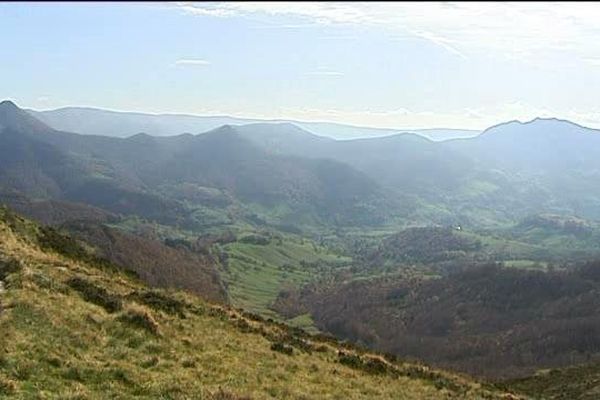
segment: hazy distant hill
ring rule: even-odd
[[[269,125],[263,124],[245,125],[237,128],[239,132],[270,151],[282,154],[331,158],[348,164],[362,171],[381,184],[397,192],[407,206],[412,203],[406,198],[413,198],[414,211],[436,208],[438,217],[446,214],[443,221],[467,224],[485,223],[502,220],[517,220],[533,213],[548,212],[600,219],[600,157],[600,131],[587,128],[565,121],[550,119],[537,119],[526,123],[512,122],[492,127],[476,138],[453,140],[437,143],[414,134],[406,133],[378,138],[337,141],[319,137],[290,124]]]
[[[597,155],[600,148],[600,130],[590,129],[568,121],[551,118],[537,118],[531,121],[525,122],[513,121],[497,125],[487,129],[479,136],[470,140],[456,140],[445,143],[446,146],[468,151],[473,157],[495,166],[520,171],[540,172],[578,168],[584,168],[596,173],[600,167],[600,159]]]
[[[360,127],[342,124],[326,122],[310,122],[275,120],[265,120],[224,116],[202,116],[175,114],[148,114],[144,113],[111,111],[93,108],[75,107],[67,107],[54,110],[42,111],[28,110],[34,116],[55,129],[85,134],[125,137],[140,133],[144,133],[154,136],[170,136],[185,133],[191,133],[196,134],[211,130],[223,125],[241,125],[253,123],[293,123],[320,136],[343,140],[387,136],[405,132],[416,133],[434,140],[442,140],[477,136],[480,132],[475,130],[455,129],[391,129]]]
[[[529,204],[535,204],[539,209],[534,212],[547,211],[555,213],[577,215],[588,218],[600,219],[600,160],[600,130],[591,129],[563,120],[539,118],[525,123],[515,121],[498,125],[488,129],[479,137],[468,140],[456,140],[443,143],[445,147],[461,152],[475,160],[479,169],[486,169],[489,176],[495,176],[494,180],[501,182],[514,181],[515,195],[527,199]]]
[[[600,136],[597,131],[565,121],[550,119],[538,119],[525,123],[515,121],[498,125],[473,138],[436,142],[412,133],[402,133],[369,139],[337,140],[321,136],[292,123],[256,123],[244,125],[225,125],[204,133],[159,137],[141,133],[126,138],[68,133],[51,129],[20,110],[21,122],[5,115],[4,141],[0,150],[5,152],[2,174],[4,186],[40,196],[58,197],[87,203],[116,212],[136,214],[170,223],[184,223],[186,217],[180,194],[182,185],[217,189],[248,205],[254,204],[277,211],[279,222],[310,224],[321,222],[348,224],[374,224],[401,219],[406,222],[490,226],[515,222],[529,215],[541,212],[600,219]],[[105,117],[118,130],[129,125],[119,125],[120,114],[107,113]],[[78,123],[84,126],[93,119],[82,118]]]
[[[189,134],[167,137],[157,137],[141,134],[126,138],[76,134],[54,130],[38,121],[8,101],[0,106],[3,128],[1,132],[0,188],[18,190],[30,196],[79,201],[122,214],[135,214],[170,224],[185,223],[186,212],[194,212],[177,194],[181,185],[192,185],[217,189],[228,193],[248,205],[256,204],[267,209],[277,209],[280,222],[291,223],[308,223],[363,224],[380,223],[389,210],[385,195],[374,180],[349,166],[336,161],[270,153],[238,134],[234,126],[224,126],[204,134],[195,136]]]

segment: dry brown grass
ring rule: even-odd
[[[53,399],[79,398],[214,399],[463,399],[503,398],[501,393],[483,390],[479,384],[467,378],[439,372],[454,384],[437,388],[434,381],[425,376],[412,377],[385,373],[374,374],[339,363],[337,351],[341,349],[333,343],[325,343],[309,337],[290,338],[287,328],[248,317],[238,310],[206,303],[192,295],[180,292],[160,291],[163,296],[185,306],[183,313],[171,313],[162,309],[139,304],[132,294],[149,290],[142,283],[116,271],[108,271],[41,250],[31,241],[14,233],[6,224],[0,222],[0,254],[20,260],[23,269],[7,277],[7,291],[0,296],[0,302],[4,308],[0,316],[0,386],[18,399],[40,398]],[[122,300],[124,307],[121,313],[108,313],[103,307],[86,300],[66,284],[76,275]],[[270,350],[276,340],[286,340],[286,346],[295,347],[292,356]],[[396,364],[396,368],[403,369],[411,365]],[[319,347],[327,351],[310,351]]]

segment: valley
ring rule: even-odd
[[[0,334],[0,400],[600,400],[600,4],[592,2],[240,2],[7,2],[0,2]]]
[[[597,313],[600,193],[592,182],[600,169],[592,154],[600,149],[599,133],[564,121],[542,120],[496,126],[473,138],[434,142],[409,132],[378,138],[339,141],[312,133],[289,123],[226,125],[204,133],[158,137],[142,134],[126,137],[83,135],[55,130],[10,102],[0,103],[0,202],[43,226],[24,229],[29,223],[7,224],[8,235],[27,235],[27,229],[39,232],[33,252],[56,252],[89,264],[110,266],[139,280],[139,284],[191,299],[194,295],[223,307],[238,320],[245,312],[270,326],[316,336],[335,335],[341,344],[380,352],[403,362],[420,363],[482,379],[490,393],[505,391],[528,397],[537,386],[537,370],[570,368],[574,364],[594,365],[600,353],[596,337]],[[500,139],[514,134],[523,129],[537,147],[561,146],[561,168],[542,157],[526,157]],[[264,391],[296,398],[282,386],[264,387],[259,384],[242,392],[258,399]],[[165,315],[166,329],[191,329],[201,322],[179,322]],[[570,152],[561,142],[577,138],[588,153]],[[29,383],[10,372],[9,387],[27,388]],[[109,390],[79,376],[87,390]],[[152,376],[137,370],[123,382]],[[231,335],[216,326],[202,335]],[[151,397],[165,388],[136,389]],[[116,333],[115,321],[95,315]],[[186,386],[190,375],[183,369],[180,384]],[[56,295],[35,292],[48,303]],[[120,356],[132,358],[138,343]],[[127,343],[147,341],[134,333]],[[502,147],[513,159],[496,157]],[[212,342],[203,342],[202,346],[227,350]],[[112,288],[113,278],[96,276]],[[54,290],[37,283],[30,290]],[[328,390],[323,386],[312,386],[313,394]],[[55,390],[79,390],[68,384]],[[543,141],[546,131],[552,131],[551,140]],[[427,398],[420,388],[414,398]],[[88,324],[73,329],[97,329]],[[23,318],[33,312],[28,304]],[[562,398],[549,390],[549,398]],[[48,309],[56,318],[66,317]]]

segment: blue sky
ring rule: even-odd
[[[206,115],[223,114],[248,117],[328,121],[379,127],[414,128],[433,127],[482,128],[507,120],[551,116],[569,119],[588,126],[600,127],[600,4],[533,3],[239,3],[216,3],[0,3],[0,97],[14,100],[21,106],[40,110],[74,105],[153,112],[174,112]]]

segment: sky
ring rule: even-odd
[[[528,120],[538,117],[565,118],[589,127],[600,127],[600,4],[551,2],[463,3],[260,2],[140,3],[23,3],[0,3],[0,99],[14,100],[19,106],[41,110],[70,106],[89,106],[115,110],[337,122],[365,126],[395,128],[449,128],[482,129],[507,120]]]

